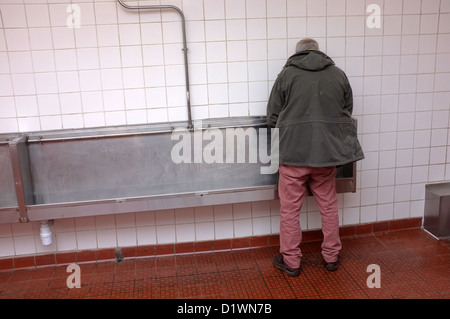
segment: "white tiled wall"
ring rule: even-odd
[[[425,184],[450,180],[449,106],[450,100],[450,0],[147,0],[146,4],[175,4],[184,11],[187,21],[191,89],[194,119],[256,115],[263,115],[272,83],[298,40],[304,37],[315,37],[322,47],[348,75],[353,86],[355,102],[354,115],[359,119],[359,133],[367,158],[358,165],[358,193],[339,195],[341,224],[346,225],[423,216]],[[184,77],[179,15],[170,11],[126,11],[113,0],[0,0],[0,133],[19,132],[186,120]],[[0,225],[0,257],[54,251],[208,240],[269,234],[278,232],[278,205],[276,201],[177,210],[56,220],[53,226],[56,237],[53,246],[45,247],[39,242],[39,223]],[[302,209],[301,222],[304,229],[320,228],[320,215],[313,199],[309,198]],[[380,27],[369,28],[367,22],[375,22],[371,4],[381,10]],[[79,11],[68,10],[70,4],[79,6]],[[79,28],[69,28],[67,23],[79,24]]]

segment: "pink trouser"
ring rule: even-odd
[[[322,168],[286,166],[280,165],[279,170],[279,180],[278,191],[281,205],[280,214],[280,252],[283,256],[284,262],[291,268],[300,268],[302,253],[300,247],[302,239],[302,233],[299,218],[300,211],[304,198],[307,193],[306,183],[308,183],[318,205],[320,210],[323,236],[322,251],[322,256],[326,262],[336,262],[342,245],[339,236],[339,228],[338,205],[335,183],[336,167],[326,167]]]

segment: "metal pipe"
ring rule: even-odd
[[[135,127],[129,126],[121,126],[111,130],[109,128],[79,129],[74,130],[69,133],[66,130],[62,131],[52,131],[32,133],[26,136],[28,144],[47,142],[56,142],[97,139],[125,137],[141,136],[170,133],[177,129],[182,128],[182,122],[176,122],[172,123],[157,123],[141,125]],[[263,127],[266,122],[265,117],[244,117],[240,118],[213,119],[200,121],[196,122],[197,130],[205,130],[211,128],[218,128],[222,129],[240,127],[238,128],[255,127]]]
[[[183,47],[182,50],[184,54],[185,79],[186,87],[186,97],[188,113],[188,129],[191,130],[193,129],[192,115],[191,111],[190,94],[189,74],[188,63],[188,53],[186,33],[186,27],[185,18],[184,14],[181,9],[176,6],[172,5],[139,5],[135,6],[124,3],[123,0],[117,0],[124,8],[132,10],[137,10],[141,9],[150,10],[174,10],[180,15],[182,24]]]

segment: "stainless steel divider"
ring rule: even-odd
[[[28,222],[27,205],[31,205],[34,203],[33,196],[33,191],[28,153],[28,150],[26,144],[26,136],[22,136],[12,140],[9,144],[12,168],[15,184],[15,188],[19,212],[19,222]]]
[[[17,136],[6,136],[4,137],[0,137],[0,223],[17,223],[20,218],[16,192],[16,185],[13,172],[10,149],[10,141],[15,139]]]

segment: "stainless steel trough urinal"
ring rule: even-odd
[[[271,130],[267,129],[264,117],[246,117],[208,120],[196,123],[194,130],[186,130],[186,123],[167,123],[105,128],[69,130],[32,133],[3,140],[0,144],[1,187],[0,204],[0,222],[49,220],[62,218],[182,208],[277,199],[277,173],[276,158],[271,157]],[[338,192],[356,192],[356,169],[353,163],[339,168],[336,179]]]

